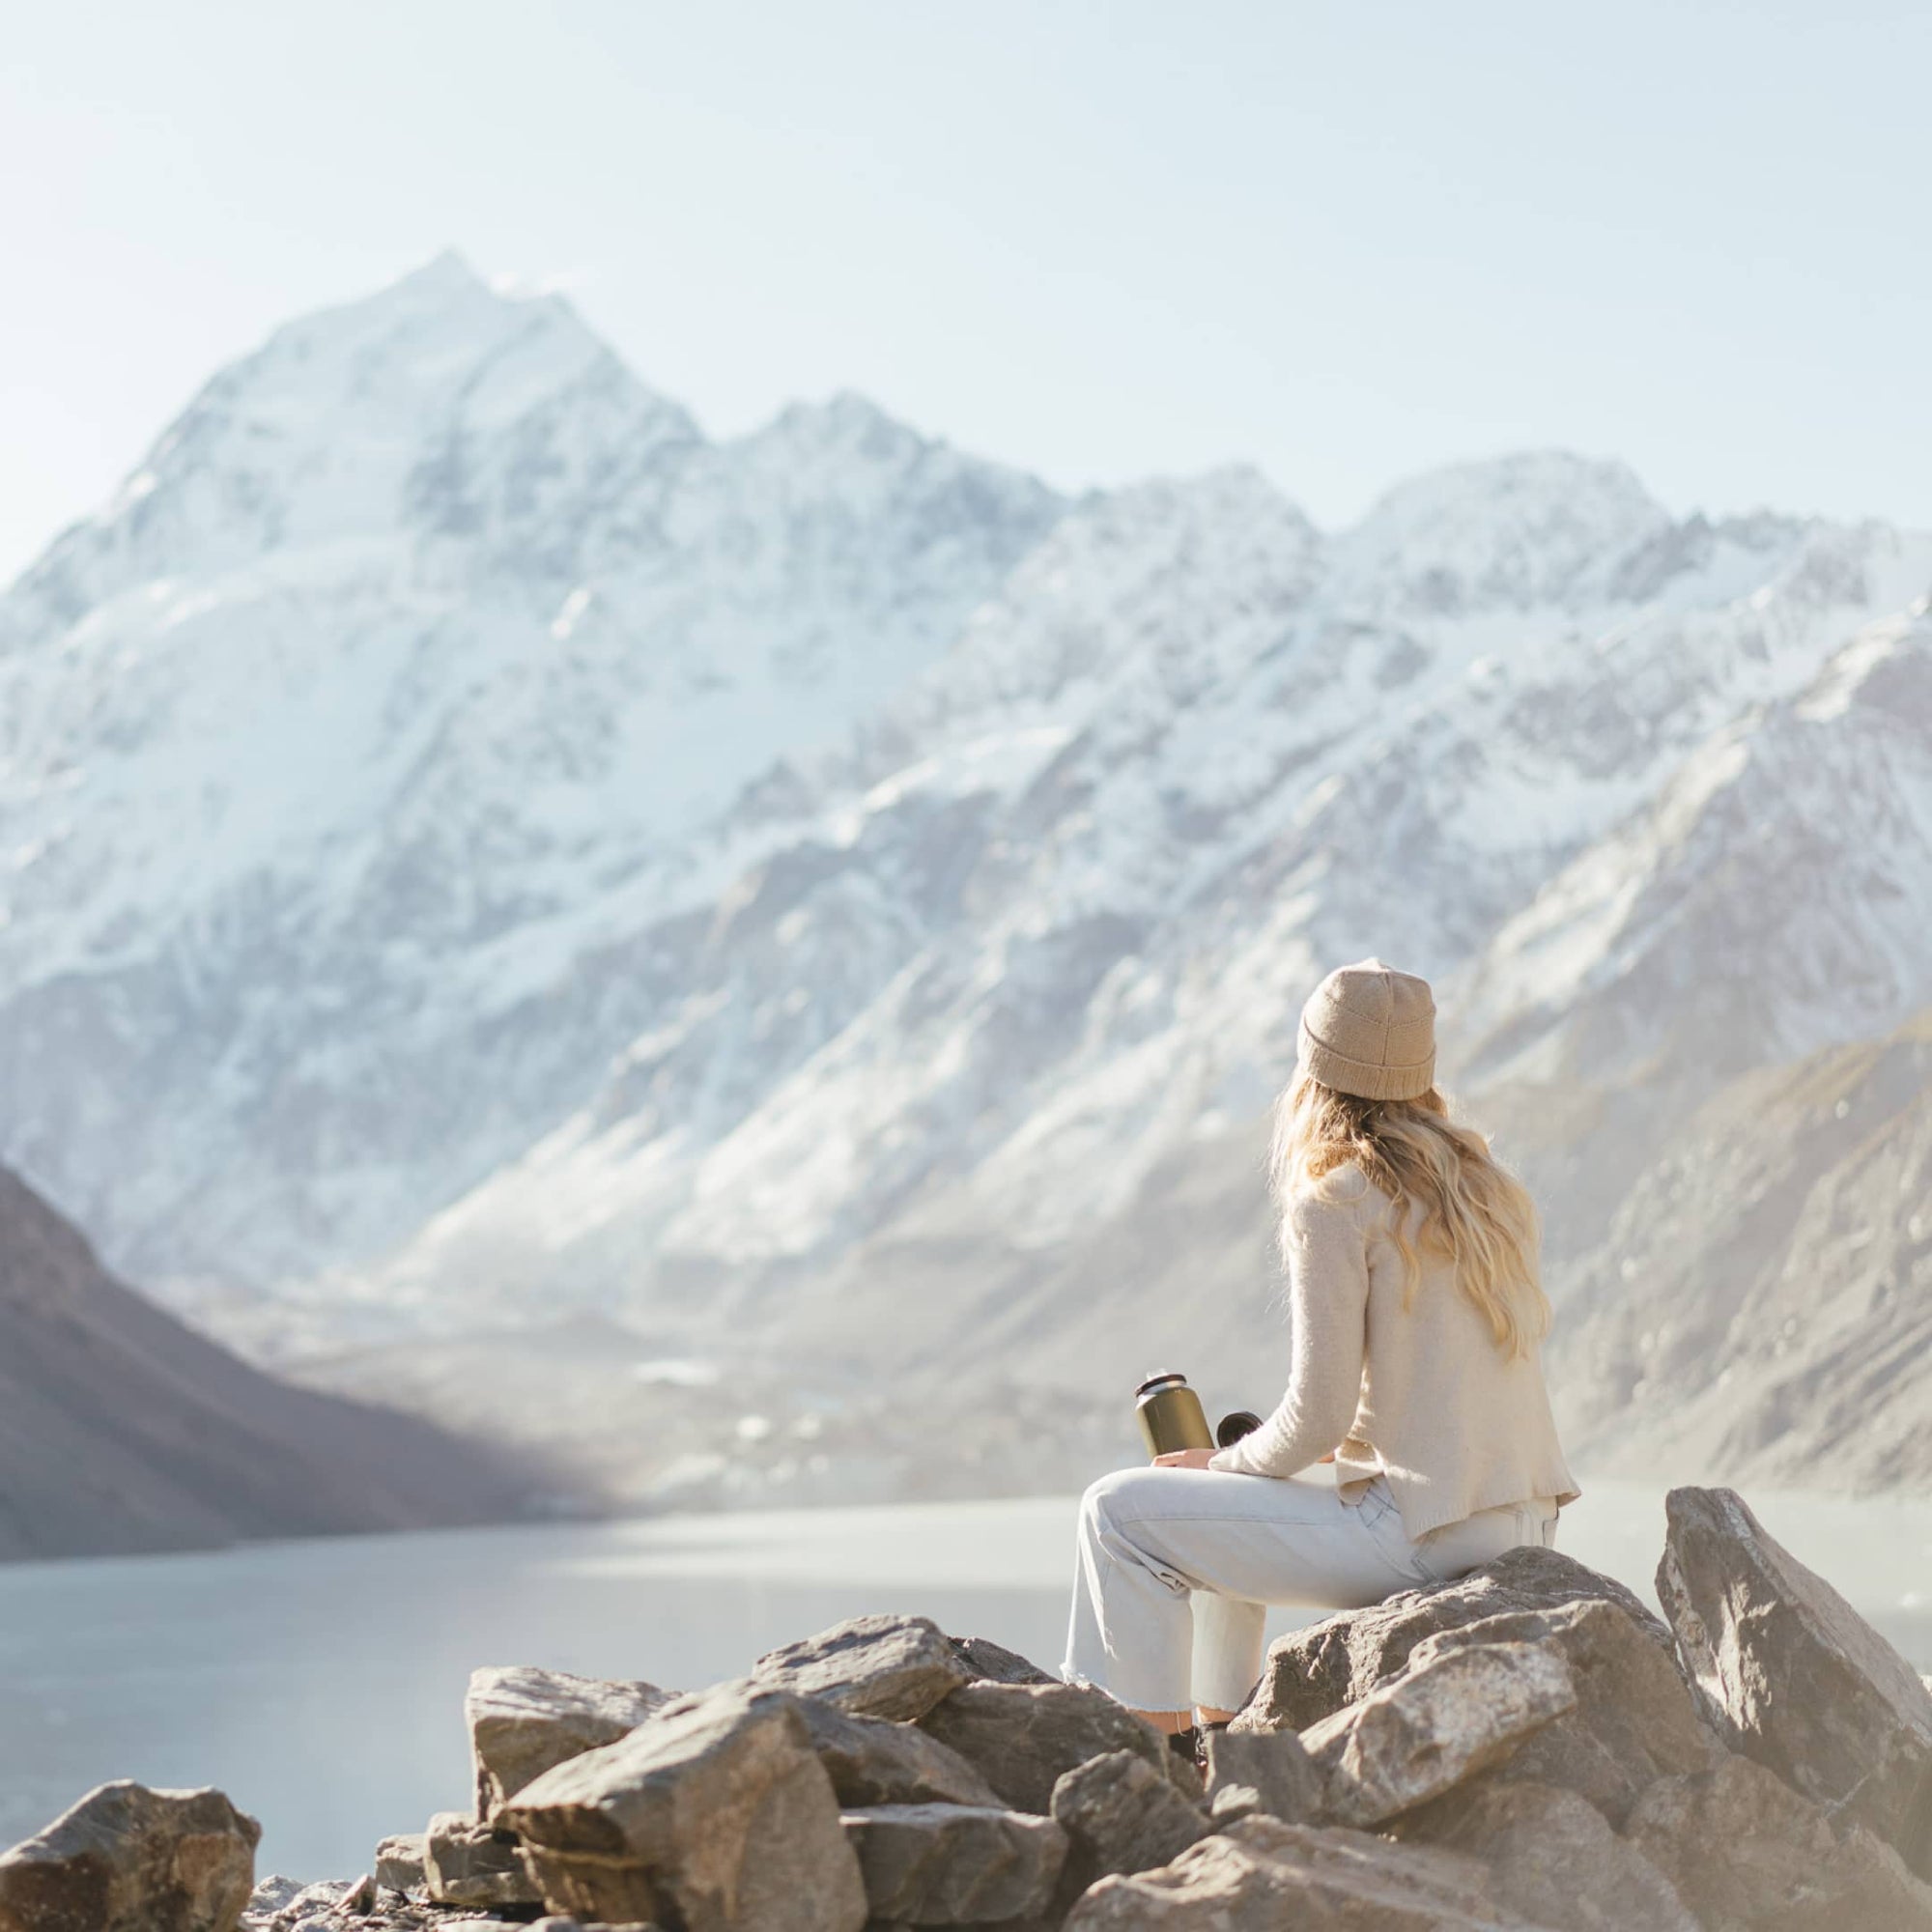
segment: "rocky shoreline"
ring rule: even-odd
[[[1135,1714],[980,1638],[952,1638],[920,1616],[863,1617],[760,1658],[744,1678],[691,1693],[523,1667],[477,1670],[465,1703],[476,1777],[468,1804],[379,1847],[365,1875],[313,1886],[254,1874],[259,1828],[222,1794],[105,1785],[0,1861],[0,1932],[483,1932],[514,1924],[549,1932],[882,1932],[905,1926],[1327,1932],[1932,1932],[1932,1688],[1823,1580],[1780,1548],[1731,1491],[1684,1489],[1668,1497],[1657,1618],[1625,1586],[1555,1550],[1520,1548],[1461,1579],[1330,1617],[1276,1642],[1256,1694],[1197,1773]]]

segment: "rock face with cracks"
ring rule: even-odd
[[[1141,1870],[1167,1863],[1213,1829],[1198,1805],[1191,1803],[1158,1771],[1133,1752],[1118,1751],[1096,1757],[1060,1776],[1051,1795],[1052,1817],[1066,1834],[1069,1849],[1061,1890],[1067,1903],[1101,1875]]]
[[[233,1932],[252,1893],[254,1853],[261,1828],[216,1790],[158,1790],[121,1780],[96,1788],[40,1833],[0,1857],[0,1932]]]
[[[1405,1591],[1360,1610],[1346,1611],[1279,1638],[1270,1648],[1262,1683],[1235,1727],[1303,1730],[1366,1695],[1378,1682],[1404,1668],[1412,1650],[1430,1635],[1509,1612],[1550,1610],[1596,1598],[1613,1605],[1668,1657],[1672,1634],[1627,1587],[1551,1548],[1517,1548],[1449,1584]]]
[[[471,1676],[464,1704],[476,1780],[477,1818],[490,1821],[497,1806],[551,1768],[585,1751],[614,1742],[671,1701],[675,1695],[648,1683],[598,1680],[563,1672],[523,1666],[477,1669]]]
[[[1165,1775],[1170,1749],[1152,1725],[1095,1688],[1064,1684],[1025,1685],[981,1682],[955,1691],[922,1719],[923,1728],[976,1766],[1006,1804],[1033,1813],[1047,1814],[1059,1776],[1094,1757],[1124,1748]]]
[[[692,1932],[858,1932],[868,1915],[859,1865],[839,1822],[839,1806],[795,1698],[781,1691],[728,1687],[710,1696],[694,1698],[618,1742],[571,1760],[539,1777],[504,1808],[504,1822],[520,1835],[546,1907],[597,1921],[655,1920]]]
[[[1838,1593],[1771,1538],[1743,1500],[1731,1490],[1673,1490],[1666,1500],[1666,1545],[1656,1582],[1688,1668],[1734,1750],[1755,1759],[1827,1810],[1867,1827],[1896,1846],[1921,1875],[1932,1876],[1932,1692],[1913,1668]]]
[[[1554,1649],[1517,1642],[1458,1649],[1430,1660],[1301,1735],[1311,1758],[1323,1775],[1322,1814],[1335,1823],[1367,1828],[1422,1804],[1505,1756],[1524,1738],[1577,1707],[1569,1669]]]
[[[1066,1837],[1054,1821],[1003,1808],[936,1804],[873,1806],[844,1813],[843,1828],[859,1861],[871,1911],[877,1919],[923,1924],[952,1924],[1009,1920],[1036,1913],[1047,1904],[1066,1853]]]
[[[1671,1655],[1609,1601],[1593,1597],[1547,1610],[1518,1611],[1445,1630],[1424,1639],[1408,1656],[1410,1669],[1458,1648],[1524,1641],[1553,1648],[1567,1663],[1577,1697],[1577,1708],[1527,1737],[1493,1773],[1494,1776],[1536,1780],[1583,1795],[1618,1829],[1637,1796],[1660,1776],[1689,1774],[1708,1769],[1722,1749]]]
[[[841,1805],[850,1808],[939,1803],[996,1808],[1002,1801],[974,1765],[918,1726],[849,1715],[817,1699],[801,1699],[801,1710],[814,1749]]]
[[[1290,1824],[1313,1820],[1321,1809],[1324,1778],[1297,1734],[1292,1731],[1242,1731],[1231,1729],[1209,1735],[1206,1797],[1217,1824],[1261,1811]]]
[[[976,1665],[929,1619],[913,1616],[869,1616],[853,1619],[758,1659],[752,1675],[759,1685],[819,1698],[852,1714],[916,1722],[951,1692],[976,1677]]]
[[[1493,1908],[1481,1861],[1432,1848],[1393,1844],[1366,1833],[1290,1825],[1255,1815],[1202,1842],[1162,1869],[1102,1879],[1082,1897],[1065,1921],[1068,1932],[1519,1932],[1525,1922]]]

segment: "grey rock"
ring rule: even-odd
[[[1889,1839],[1922,1876],[1932,1876],[1932,1693],[1910,1664],[1833,1589],[1771,1538],[1734,1491],[1685,1488],[1668,1494],[1666,1545],[1656,1581],[1688,1668],[1734,1748],[1765,1765],[1820,1805]]]
[[[1369,1693],[1379,1682],[1405,1666],[1411,1651],[1428,1636],[1507,1612],[1551,1610],[1581,1600],[1603,1600],[1620,1609],[1668,1656],[1672,1634],[1623,1585],[1551,1548],[1517,1548],[1450,1583],[1400,1593],[1365,1609],[1346,1611],[1280,1638],[1271,1646],[1261,1685],[1234,1724],[1235,1729],[1306,1729]]]
[[[689,1932],[859,1932],[867,1918],[866,1886],[839,1821],[839,1807],[796,1697],[730,1685],[667,1711],[619,1741],[567,1761],[526,1787],[504,1809],[503,1820],[519,1834],[549,1911],[611,1922],[653,1920]]]
[[[989,1639],[975,1636],[950,1639],[955,1651],[969,1666],[975,1679],[1001,1683],[1048,1684],[1063,1681],[1055,1675],[1037,1666],[1022,1656]]]
[[[830,1778],[839,1804],[848,1809],[882,1805],[940,1803],[997,1807],[1001,1802],[989,1783],[971,1763],[919,1726],[847,1714],[818,1699],[798,1700],[814,1749]]]
[[[1499,1760],[1528,1736],[1577,1706],[1569,1668],[1554,1648],[1525,1644],[1494,1644],[1453,1650],[1410,1670],[1300,1736],[1323,1780],[1322,1814],[1333,1823],[1361,1828],[1377,1825],[1434,1798]]]
[[[878,1615],[853,1619],[759,1658],[753,1670],[754,1683],[828,1701],[852,1714],[916,1722],[952,1690],[972,1680],[974,1669],[934,1623],[923,1617]]]
[[[865,1808],[846,1812],[841,1823],[860,1863],[870,1907],[876,1918],[923,1925],[1006,1921],[1032,1915],[1047,1905],[1066,1853],[1066,1839],[1058,1823],[1000,1807],[973,1807],[945,1804],[906,1804]]]
[[[440,1904],[476,1908],[529,1905],[541,1902],[540,1895],[522,1860],[514,1834],[494,1829],[461,1813],[446,1812],[434,1815],[424,1838],[423,1876],[430,1898]]]
[[[1425,1842],[1476,1855],[1489,1866],[1494,1899],[1526,1919],[1569,1932],[1700,1932],[1671,1882],[1643,1852],[1615,1833],[1599,1809],[1577,1793],[1533,1782],[1478,1779],[1402,1820],[1397,1832],[1404,1843]]]
[[[249,1932],[255,1928],[265,1926],[304,1891],[303,1882],[279,1874],[270,1874],[257,1881],[241,1917],[240,1924]]]
[[[1491,1902],[1488,1869],[1479,1860],[1433,1847],[1399,1844],[1353,1831],[1290,1825],[1269,1817],[1253,1815],[1204,1840],[1163,1868],[1101,1879],[1075,1904],[1065,1921],[1066,1932],[1521,1932],[1525,1922]]]
[[[328,1926],[339,1907],[355,1889],[353,1881],[326,1880],[304,1885],[298,1881],[279,1881],[280,1905],[264,1918],[257,1901],[264,1895],[259,1886],[242,1918],[244,1927],[254,1922],[273,1926],[273,1932],[303,1932],[303,1928]]]
[[[0,1932],[233,1932],[253,1892],[253,1858],[261,1828],[217,1790],[159,1791],[127,1780],[98,1786],[43,1831],[0,1857]]]
[[[602,1680],[530,1666],[479,1668],[471,1674],[464,1705],[470,1737],[478,1819],[491,1820],[497,1806],[546,1771],[584,1751],[616,1741],[678,1695],[644,1682]]]
[[[406,1891],[426,1885],[425,1863],[427,1847],[427,1833],[395,1834],[381,1841],[376,1850],[375,1876],[379,1885],[400,1891]]]
[[[1293,1824],[1312,1821],[1321,1809],[1323,1775],[1316,1768],[1297,1733],[1228,1730],[1210,1734],[1208,1747],[1208,1762],[1206,1796],[1217,1827],[1260,1811]]]
[[[1066,1834],[1068,1851],[1058,1895],[1067,1906],[1099,1877],[1110,1873],[1137,1871],[1167,1863],[1213,1830],[1205,1814],[1141,1755],[1119,1750],[1088,1761],[1058,1778],[1051,1796],[1051,1815]]]
[[[1605,1600],[1583,1600],[1548,1610],[1512,1612],[1427,1636],[1409,1655],[1409,1668],[1462,1647],[1501,1642],[1532,1642],[1552,1646],[1566,1660],[1577,1693],[1577,1708],[1528,1738],[1491,1776],[1501,1778],[1520,1777],[1576,1792],[1596,1805],[1613,1827],[1620,1828],[1638,1795],[1659,1776],[1708,1770],[1723,1751],[1671,1656],[1619,1608]]]
[[[1824,1811],[1756,1761],[1733,1754],[1707,1773],[1658,1780],[1633,1809],[1625,1836],[1669,1879],[1695,1918],[1712,1932],[1747,1927],[1753,1932],[1932,1932],[1932,1889],[1913,1875],[1892,1846],[1855,1823],[1836,1831]]]
[[[1005,1804],[1029,1812],[1047,1814],[1058,1777],[1094,1757],[1123,1749],[1142,1757],[1164,1776],[1173,1753],[1154,1726],[1097,1689],[1072,1685],[1004,1685],[980,1681],[954,1691],[924,1718],[922,1727],[976,1766]]]

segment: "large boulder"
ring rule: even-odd
[[[1292,1824],[1314,1821],[1322,1807],[1324,1775],[1315,1764],[1298,1735],[1291,1731],[1236,1731],[1230,1729],[1208,1734],[1207,1799],[1217,1826],[1224,1826],[1236,1818],[1261,1812]]]
[[[1868,1827],[1896,1846],[1918,1872],[1932,1877],[1932,1693],[1910,1664],[1832,1587],[1772,1539],[1733,1491],[1686,1488],[1668,1493],[1666,1544],[1656,1583],[1687,1665],[1734,1748],[1763,1764],[1827,1810]]]
[[[233,1932],[254,1889],[253,1861],[261,1828],[217,1790],[156,1790],[129,1780],[99,1785],[40,1833],[0,1857],[0,1932]]]
[[[1600,1810],[1576,1793],[1531,1781],[1477,1779],[1399,1822],[1397,1832],[1404,1843],[1430,1843],[1480,1857],[1489,1867],[1494,1899],[1523,1918],[1567,1932],[1700,1932],[1670,1881],[1643,1852],[1615,1833]]]
[[[422,1874],[430,1898],[439,1904],[483,1909],[539,1904],[540,1892],[526,1869],[514,1834],[482,1824],[464,1814],[445,1812],[434,1815],[424,1835]]]
[[[1892,1848],[1866,1829],[1849,1822],[1836,1830],[1824,1811],[1756,1761],[1731,1754],[1707,1773],[1658,1780],[1632,1810],[1626,1838],[1669,1879],[1691,1913],[1707,1928],[1746,1927],[1755,1932],[1932,1932],[1932,1889],[1915,1877]]]
[[[1583,1600],[1600,1600],[1614,1605],[1668,1656],[1671,1634],[1627,1587],[1553,1548],[1524,1545],[1451,1582],[1402,1592],[1366,1608],[1342,1612],[1280,1638],[1271,1646],[1263,1679],[1249,1704],[1235,1719],[1235,1729],[1307,1729],[1367,1694],[1380,1681],[1403,1668],[1416,1646],[1433,1634],[1509,1612],[1550,1610]]]
[[[1056,1822],[997,1807],[971,1807],[948,1804],[906,1804],[847,1811],[842,1822],[864,1876],[866,1890],[875,1919],[925,1926],[1009,1920],[1036,1914],[1049,1902],[1066,1852],[1066,1839]]]
[[[1672,1657],[1621,1609],[1604,1599],[1586,1599],[1547,1610],[1510,1612],[1425,1637],[1409,1654],[1408,1668],[1415,1668],[1457,1648],[1524,1641],[1551,1647],[1563,1657],[1577,1693],[1577,1709],[1530,1736],[1491,1776],[1501,1778],[1523,1778],[1576,1792],[1595,1805],[1618,1829],[1638,1796],[1659,1776],[1686,1775],[1710,1768],[1723,1751]]]
[[[1067,1837],[1068,1852],[1059,1895],[1067,1905],[1098,1878],[1109,1873],[1137,1871],[1167,1863],[1212,1831],[1207,1816],[1143,1757],[1127,1750],[1098,1756],[1060,1776],[1051,1794],[1051,1814]]]
[[[1525,1922],[1492,1904],[1487,1868],[1479,1860],[1435,1848],[1399,1844],[1352,1831],[1293,1826],[1266,1816],[1252,1816],[1197,1844],[1164,1868],[1100,1879],[1074,1906],[1065,1922],[1066,1932],[1520,1932]]]
[[[753,1665],[753,1680],[761,1686],[823,1699],[851,1714],[916,1722],[951,1692],[974,1679],[977,1669],[929,1618],[895,1615],[874,1615],[853,1619],[765,1655]]]
[[[975,1766],[919,1726],[850,1715],[818,1699],[801,1699],[798,1703],[813,1747],[842,1807],[849,1808],[941,1803],[997,1808],[1002,1801]]]
[[[1172,1752],[1162,1735],[1146,1719],[1094,1688],[1064,1684],[1019,1686],[979,1681],[956,1690],[925,1715],[922,1727],[977,1767],[1004,1803],[1022,1811],[1048,1813],[1059,1776],[1096,1756],[1127,1749],[1165,1775]]]
[[[1428,1802],[1507,1755],[1525,1738],[1577,1707],[1569,1668],[1554,1648],[1520,1642],[1457,1648],[1409,1669],[1361,1700],[1301,1734],[1301,1741],[1322,1779],[1322,1816],[1333,1823],[1359,1828],[1375,1826]]]
[[[675,1694],[644,1682],[601,1680],[531,1666],[481,1667],[470,1676],[465,1702],[475,1780],[477,1818],[489,1822],[498,1805],[551,1768],[585,1751],[616,1741],[673,1699]]]
[[[504,1806],[500,1819],[522,1838],[529,1866],[550,1911],[613,1923],[655,1919],[690,1932],[858,1932],[867,1917],[865,1884],[839,1821],[839,1806],[796,1697],[730,1685],[668,1710],[619,1741],[571,1759],[534,1780]]]

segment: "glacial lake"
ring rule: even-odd
[[[690,1688],[740,1673],[758,1653],[856,1613],[897,1610],[924,1612],[956,1634],[985,1634],[1055,1668],[1061,1655],[1071,1569],[1070,1497],[530,1526],[254,1546],[212,1554],[0,1566],[0,1848],[33,1833],[98,1782],[125,1776],[162,1786],[219,1785],[266,1827],[257,1868],[307,1879],[360,1874],[381,1835],[421,1829],[434,1809],[467,1809],[470,1792],[461,1697],[473,1665],[521,1662]],[[1924,1671],[1932,1672],[1932,1501],[1752,1493],[1752,1505],[1775,1535],[1830,1578]],[[1663,1522],[1659,1489],[1586,1481],[1586,1497],[1564,1513],[1560,1546],[1651,1597]],[[1274,1623],[1287,1630],[1321,1613],[1287,1610]]]

